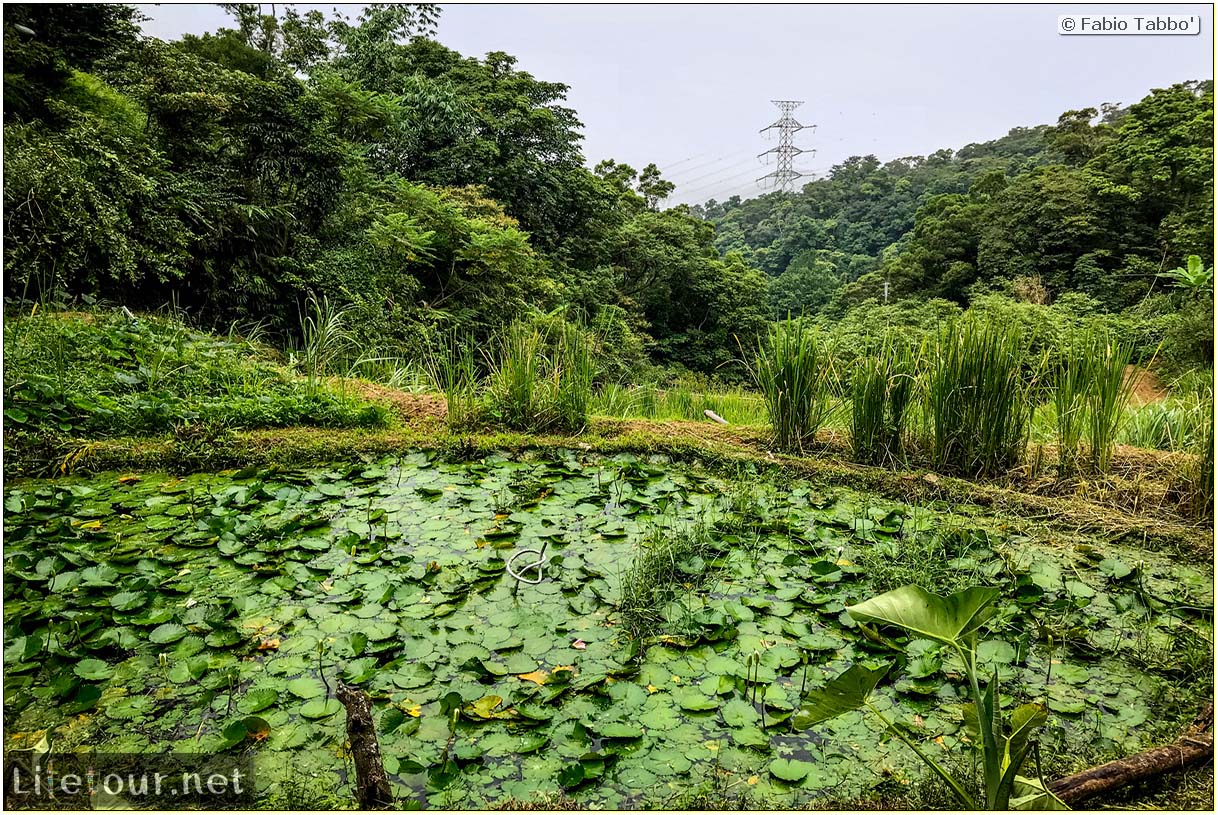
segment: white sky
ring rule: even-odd
[[[754,179],[770,171],[754,157],[772,145],[757,132],[778,117],[770,99],[806,100],[795,116],[816,129],[799,134],[797,145],[818,151],[801,157],[796,169],[819,174],[851,155],[875,154],[882,159],[923,154],[1002,136],[1012,127],[1052,123],[1067,109],[1137,101],[1151,89],[1190,79],[1213,78],[1213,13],[1210,5],[1109,4],[975,5],[758,5],[442,4],[437,40],[468,56],[499,50],[518,57],[518,67],[541,79],[571,85],[568,101],[585,125],[584,151],[589,165],[608,157],[640,168],[654,160],[679,187],[669,204],[759,193]],[[1075,13],[1184,13],[1202,17],[1200,36],[1062,36],[1057,33],[1058,15]],[[144,32],[167,40],[232,24],[217,6],[197,4],[137,4],[149,18]],[[336,4],[298,4],[327,11]],[[354,16],[359,6],[345,4],[345,13]]]

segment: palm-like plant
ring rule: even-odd
[[[1159,276],[1173,280],[1175,287],[1183,289],[1197,295],[1213,294],[1214,272],[1213,266],[1206,268],[1201,257],[1192,254],[1187,260],[1187,267],[1180,267],[1160,274]]]

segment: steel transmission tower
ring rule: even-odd
[[[758,155],[762,159],[768,163],[772,156],[777,163],[774,171],[757,179],[760,184],[768,184],[781,191],[789,191],[793,180],[806,176],[794,168],[793,164],[795,157],[805,153],[814,153],[814,150],[805,150],[793,145],[794,134],[804,129],[815,128],[815,125],[803,125],[792,116],[792,112],[804,102],[793,100],[771,100],[781,111],[780,119],[760,131],[760,133],[778,130],[779,142],[777,146]]]

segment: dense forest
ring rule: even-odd
[[[588,170],[577,113],[564,105],[568,86],[532,77],[505,52],[466,58],[436,41],[440,9],[430,5],[372,5],[354,19],[286,8],[276,17],[250,4],[225,4],[234,26],[168,43],[139,34],[140,13],[127,5],[5,7],[5,295],[9,302],[113,302],[146,309],[171,302],[202,325],[252,324],[290,341],[310,296],[349,307],[361,347],[382,356],[410,356],[450,331],[482,339],[518,315],[563,312],[612,335],[618,373],[651,364],[717,373],[776,316],[811,314],[826,324],[860,319],[886,298],[888,312],[935,314],[997,297],[1086,314],[1121,315],[1150,347],[1174,330],[1173,354],[1182,365],[1212,359],[1211,303],[1170,285],[1163,275],[1196,253],[1208,267],[1213,261],[1213,82],[1188,82],[1153,91],[1137,104],[1065,112],[1055,125],[1016,129],[995,141],[882,163],[873,156],[850,158],[799,191],[664,209],[673,187],[652,164],[641,170],[607,159]]]

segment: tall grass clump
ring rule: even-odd
[[[1032,379],[1022,370],[1021,335],[1015,328],[968,317],[952,322],[940,332],[934,358],[930,361],[926,384],[926,405],[933,429],[930,447],[932,460],[937,468],[969,475],[991,475],[1003,472],[1018,464],[1026,447],[1035,402],[1032,396]]]
[[[1092,333],[1087,345],[1090,373],[1086,399],[1087,413],[1086,433],[1091,467],[1096,473],[1106,473],[1110,470],[1116,438],[1135,384],[1135,377],[1127,375],[1127,370],[1133,359],[1134,349],[1131,343],[1121,341],[1103,332]]]
[[[596,373],[596,365],[593,354],[592,344],[583,330],[577,325],[565,322],[560,325],[554,352],[554,394],[555,421],[559,426],[570,429],[578,429],[586,425],[592,398],[593,383]]]
[[[513,429],[535,432],[553,429],[578,430],[586,426],[596,371],[594,342],[579,325],[563,321],[538,324],[518,320],[500,334],[492,357],[487,406],[490,417]]]
[[[799,451],[812,442],[831,411],[831,353],[827,343],[814,328],[799,320],[788,319],[776,324],[766,337],[760,339],[750,372],[763,395],[776,446],[783,449]]]
[[[428,353],[425,365],[431,384],[444,394],[446,405],[446,422],[450,428],[459,429],[467,426],[477,417],[478,393],[478,371],[471,346],[460,340],[454,331]]]
[[[525,430],[538,428],[542,421],[539,393],[541,362],[540,358],[543,348],[543,336],[536,327],[517,321],[503,331],[498,338],[497,353],[490,379],[490,395],[491,409],[497,419],[509,427]]]
[[[851,409],[850,433],[853,459],[860,463],[881,466],[893,465],[904,458],[903,444],[915,381],[916,355],[909,343],[888,336],[875,354],[862,355],[855,362],[850,385]]]
[[[309,389],[316,389],[320,378],[327,374],[344,355],[351,344],[351,336],[346,324],[347,309],[334,307],[324,295],[320,300],[311,294],[300,318],[301,335],[300,362],[306,375]]]
[[[1047,384],[1052,394],[1055,437],[1058,448],[1058,462],[1059,474],[1065,478],[1077,472],[1081,454],[1081,445],[1087,423],[1088,397],[1093,368],[1086,344],[1075,341],[1068,344],[1062,354],[1051,363]]]
[[[1215,405],[1213,382],[1204,386],[1206,399],[1199,399],[1201,405],[1197,411],[1197,423],[1199,427],[1190,446],[1193,457],[1184,467],[1177,489],[1181,496],[1184,508],[1198,518],[1212,518],[1214,511],[1215,439],[1214,430]]]

